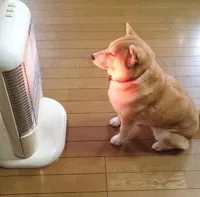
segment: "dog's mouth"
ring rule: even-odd
[[[97,67],[101,69],[106,70],[109,68],[102,63],[98,64],[97,65],[94,61],[94,63]]]
[[[90,58],[95,65],[99,68],[106,70],[109,68],[102,62],[101,61],[97,63],[97,61],[95,61],[96,59],[93,53],[92,55],[91,53]]]

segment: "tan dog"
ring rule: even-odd
[[[151,127],[157,142],[153,144],[152,148],[157,151],[172,149],[176,148],[185,150],[189,148],[189,138],[199,129],[199,114],[192,101],[186,92],[171,75],[170,76],[163,71],[156,61],[154,53],[150,47],[133,31],[129,24],[126,24],[126,35],[112,42],[107,49],[96,53],[91,56],[94,64],[103,69],[106,69],[111,78],[108,95],[111,103],[114,109],[119,115],[111,120],[110,123],[113,126],[118,126],[121,124],[119,134],[112,137],[111,142],[114,145],[121,145],[127,136],[129,132],[133,130],[134,126],[142,125],[146,125]]]

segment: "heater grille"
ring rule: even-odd
[[[30,90],[27,78],[25,66],[26,65],[22,64],[21,65],[14,69],[3,73],[4,79],[6,86],[11,105],[15,119],[18,131],[20,136],[22,136],[30,132],[35,125],[35,115],[33,109],[33,104],[30,92]]]

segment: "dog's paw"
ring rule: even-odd
[[[163,149],[162,145],[158,142],[156,142],[152,145],[152,149],[156,151],[162,151]]]
[[[113,136],[110,141],[111,144],[116,146],[120,146],[124,141],[125,138],[121,137],[118,133],[118,135]]]
[[[119,116],[112,118],[109,123],[110,123],[111,126],[115,127],[119,127],[121,123]]]
[[[160,142],[156,142],[152,145],[152,149],[154,149],[154,150],[159,152],[162,151],[169,150],[173,149],[173,147],[165,145],[165,144]]]

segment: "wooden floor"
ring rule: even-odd
[[[150,149],[154,140],[148,129],[144,129],[140,135],[134,140],[129,140],[120,148],[112,147],[109,143],[109,138],[118,132],[108,126],[109,119],[115,115],[107,97],[107,88],[109,84],[106,78],[106,73],[96,68],[87,57],[92,53],[104,48],[114,39],[125,34],[125,22],[130,22],[139,35],[147,41],[156,53],[158,61],[166,71],[175,76],[187,90],[198,106],[200,102],[200,0],[179,0],[102,0],[29,0],[28,4],[32,11],[35,25],[42,73],[44,94],[61,102],[65,107],[68,113],[68,132],[66,147],[60,159],[50,166],[43,169],[33,170],[10,170],[0,169],[0,196],[7,197],[15,196],[20,197],[142,197],[200,197],[200,134],[198,133],[192,141],[190,150],[182,153],[157,154]]]

